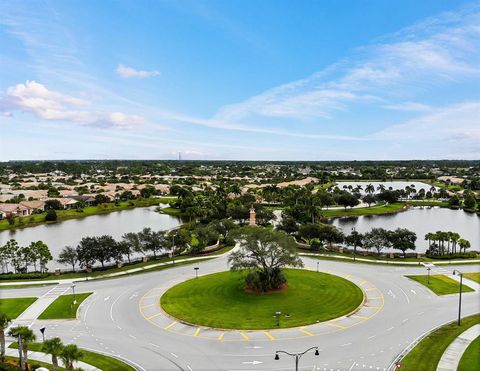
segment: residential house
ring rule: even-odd
[[[0,205],[0,212],[1,212],[7,217],[11,215],[14,216],[27,216],[31,215],[32,211],[32,209],[26,206],[20,205],[22,204],[7,203],[3,203],[1,204]]]
[[[21,201],[20,204],[29,208],[32,209],[32,212],[37,211],[41,211],[41,212],[45,211],[45,201],[39,200],[35,200],[31,201]]]

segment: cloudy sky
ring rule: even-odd
[[[23,1],[0,1],[0,160],[23,159],[174,159],[180,151],[184,159],[315,160],[384,159],[480,159],[480,2],[424,0],[368,1],[197,0],[167,1]]]

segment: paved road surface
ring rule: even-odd
[[[121,356],[133,362],[141,370],[293,370],[294,360],[283,355],[278,361],[274,361],[275,350],[300,351],[312,346],[320,347],[320,354],[317,358],[311,353],[305,355],[300,362],[300,370],[382,370],[387,368],[399,352],[423,333],[438,325],[456,319],[458,306],[458,294],[438,297],[421,285],[404,277],[405,274],[426,274],[426,267],[401,267],[354,264],[332,261],[320,261],[320,270],[346,277],[360,285],[368,297],[365,308],[354,316],[327,324],[319,324],[298,329],[247,332],[231,331],[218,331],[181,324],[167,317],[159,309],[158,298],[165,290],[177,283],[194,277],[194,266],[200,266],[199,274],[207,274],[228,269],[226,255],[213,260],[166,270],[108,280],[77,283],[76,292],[95,292],[80,306],[80,320],[36,321],[32,327],[35,331],[46,325],[46,337],[60,336],[66,342],[74,342],[82,347]],[[11,297],[40,296],[51,290],[52,286],[2,290],[1,295]],[[479,292],[464,293],[462,316],[480,312]],[[317,260],[304,257],[306,269],[316,270]],[[478,271],[479,265],[455,266],[461,271]]]

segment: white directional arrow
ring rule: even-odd
[[[390,289],[387,294],[393,298],[394,300],[396,296],[395,295]]]
[[[241,364],[247,364],[256,365],[261,364],[264,362],[254,360],[254,361],[241,362],[243,363]]]
[[[109,300],[110,296],[108,296],[104,298],[104,302],[105,301]]]
[[[416,290],[415,292],[412,288],[410,291],[414,294],[416,295]]]
[[[136,293],[135,293],[133,294],[129,297],[129,300],[131,300],[139,295]]]

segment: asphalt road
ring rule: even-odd
[[[456,319],[458,307],[458,294],[438,297],[421,285],[404,277],[405,274],[426,274],[425,267],[399,267],[380,265],[355,264],[332,261],[319,261],[319,270],[345,277],[360,285],[368,298],[363,309],[354,316],[325,324],[317,324],[298,329],[247,332],[211,330],[179,323],[166,316],[159,308],[158,299],[165,290],[177,283],[195,277],[193,266],[200,266],[199,274],[207,274],[228,269],[226,255],[213,260],[161,271],[102,281],[80,282],[76,284],[76,292],[95,292],[81,305],[79,320],[36,321],[32,328],[36,331],[46,325],[46,337],[60,336],[66,343],[73,342],[82,347],[123,357],[132,362],[141,370],[294,370],[294,359],[284,355],[274,361],[275,350],[302,351],[313,346],[319,346],[320,356],[315,356],[312,351],[300,359],[300,370],[385,370],[400,352],[420,335],[441,324]],[[463,294],[462,316],[480,312],[479,292]],[[40,296],[52,288],[46,287],[2,290],[2,297]],[[317,260],[304,257],[305,269],[317,270]],[[478,264],[454,267],[464,272],[480,270]]]

